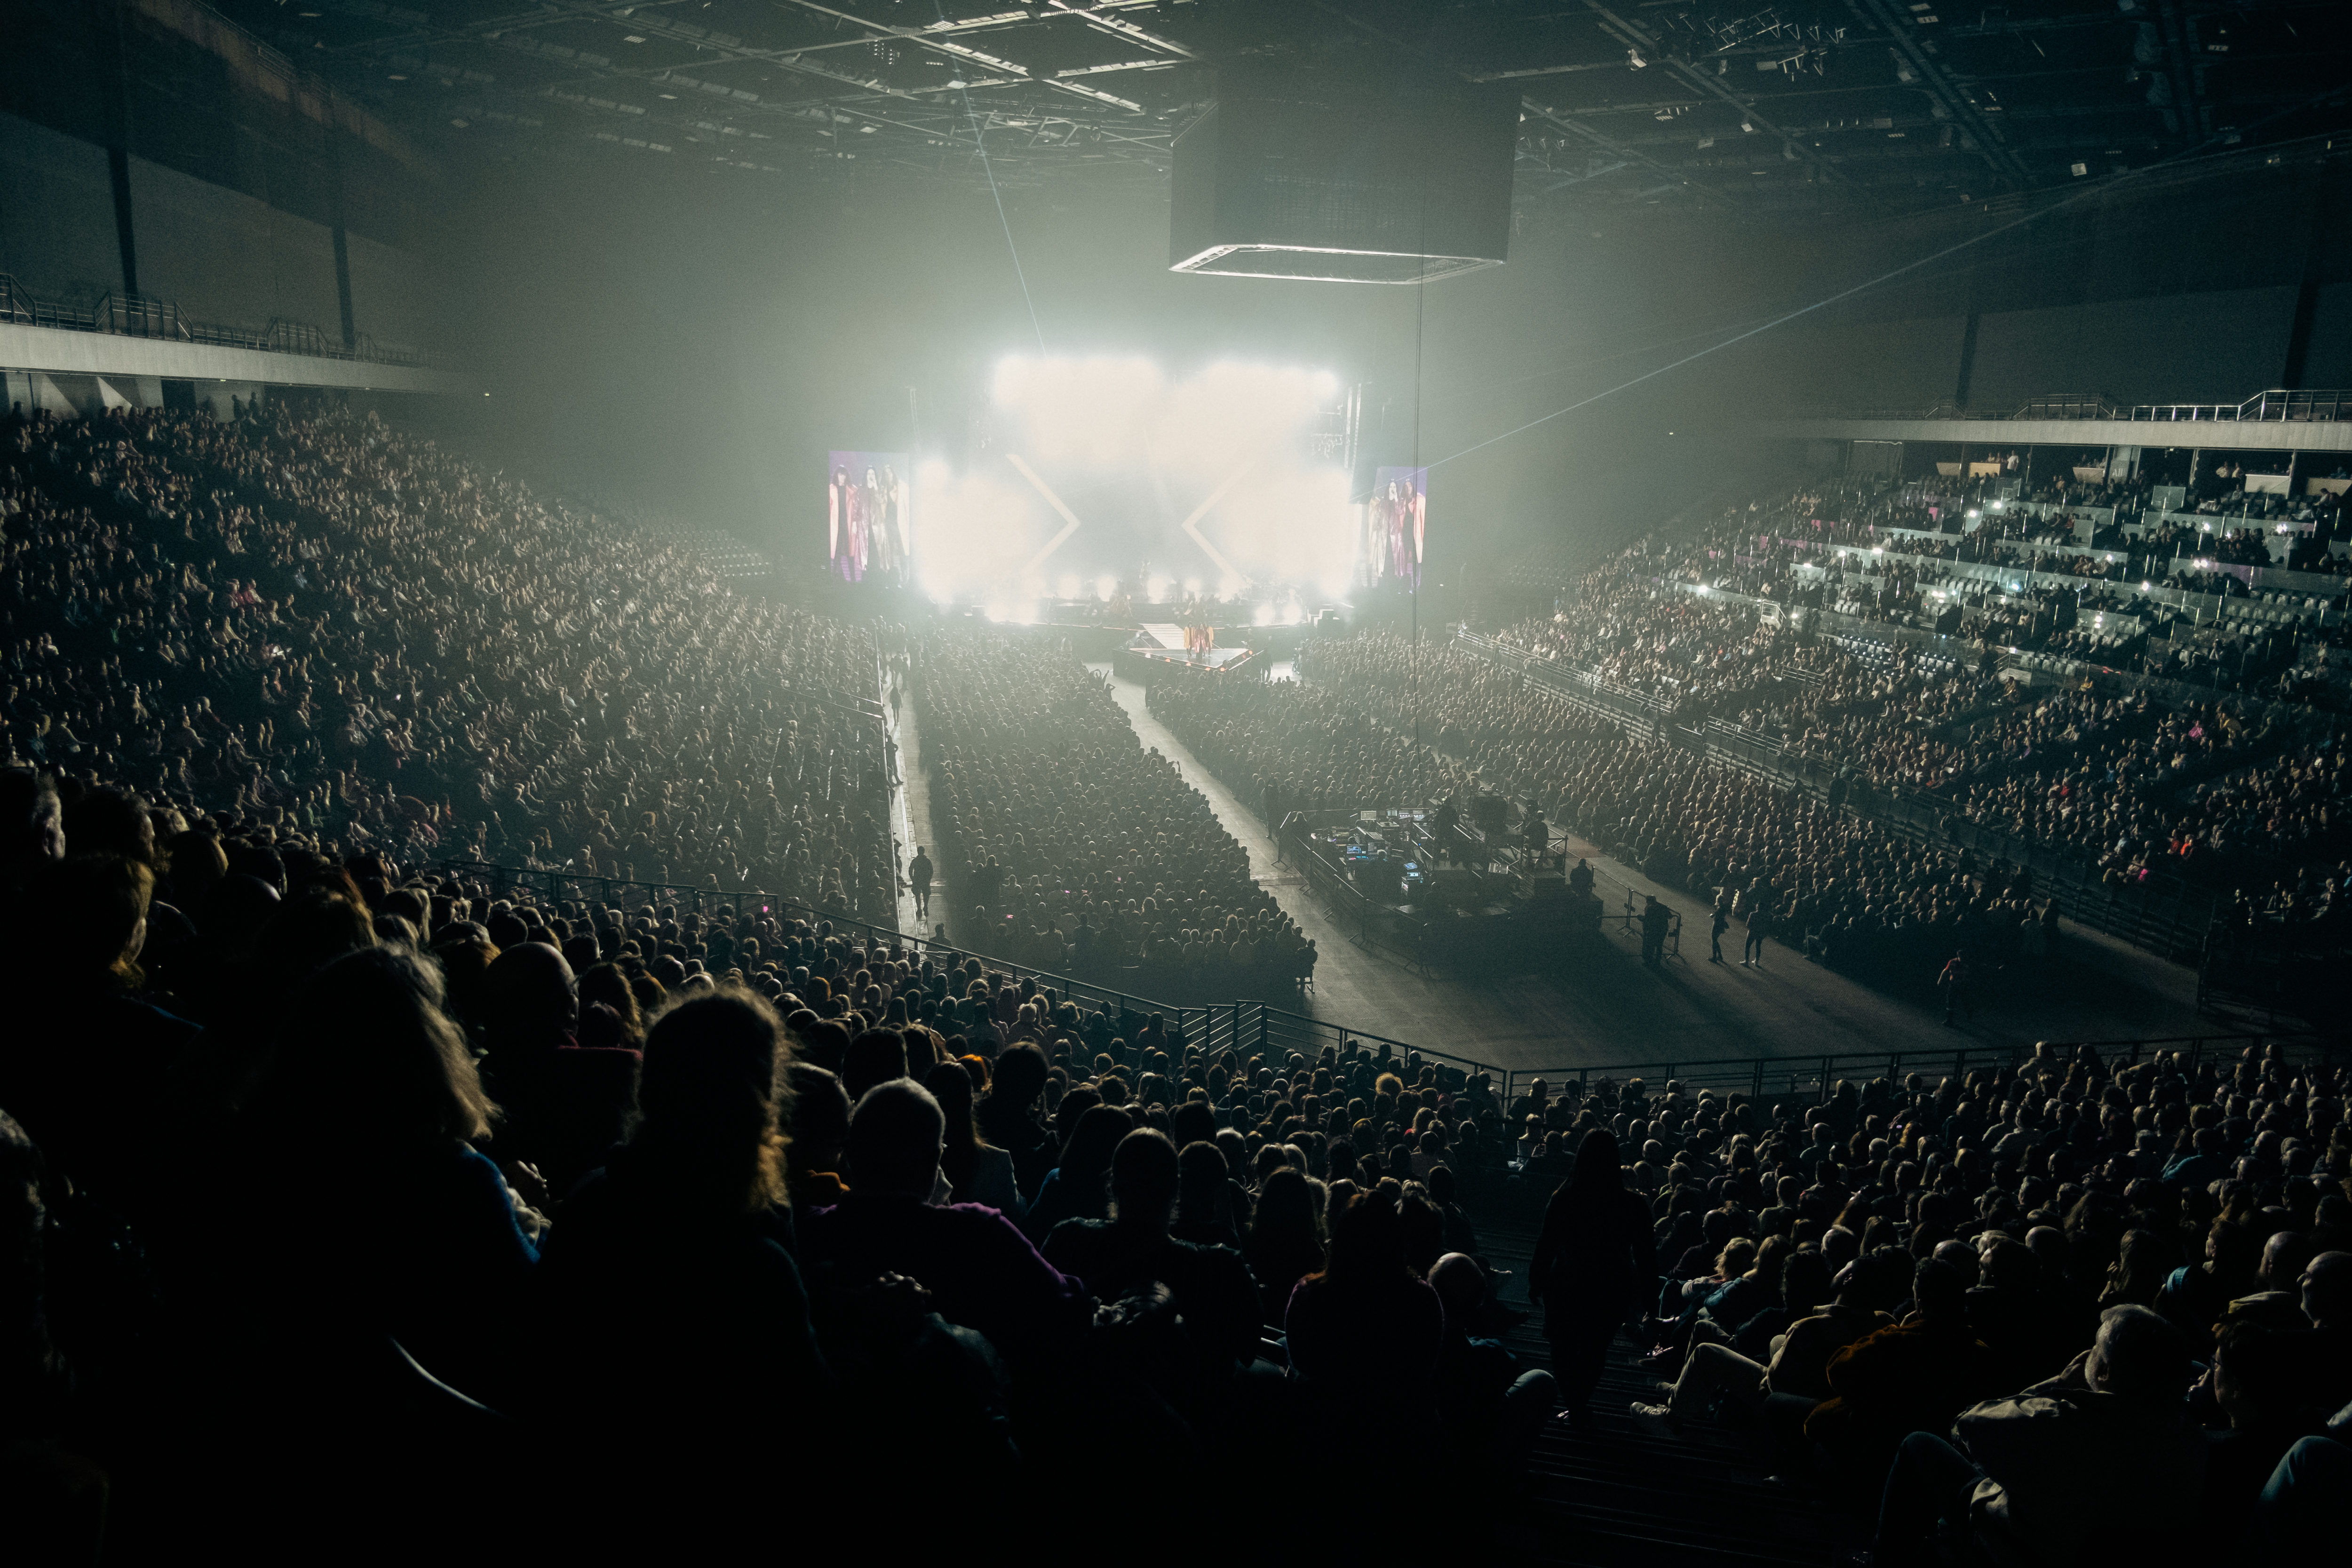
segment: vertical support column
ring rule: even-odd
[[[100,24],[106,29],[111,54],[113,101],[110,106],[108,152],[110,174],[123,293],[133,296],[139,292],[132,195],[128,164],[132,119],[122,0],[118,0]]]

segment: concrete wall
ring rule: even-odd
[[[342,327],[331,226],[240,191],[193,176],[134,154],[128,163],[140,292],[174,301],[194,321],[259,328],[279,320],[307,323],[340,343]],[[123,287],[111,182],[105,148],[0,112],[0,269],[36,297],[81,308]],[[438,341],[434,300],[442,291],[427,261],[361,233],[346,232],[354,328],[387,346],[428,347]]]
[[[370,334],[380,345],[421,346],[433,341],[431,300],[436,291],[428,262],[347,230],[347,258],[356,331]],[[340,331],[331,321],[330,331]]]
[[[2037,395],[2074,392],[2107,394],[2123,404],[2235,402],[2278,383],[2285,361],[2297,290],[2284,287],[2194,293],[1987,314],[1980,319],[1969,405],[1990,412],[2014,407]]]
[[[331,229],[238,192],[212,184],[134,156],[130,164],[141,291],[175,300],[194,319],[258,327],[277,319],[305,322],[340,342],[341,323]]]
[[[0,114],[0,269],[34,294],[85,306],[122,285],[108,157],[104,149],[11,115]]]

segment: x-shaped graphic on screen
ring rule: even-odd
[[[1237,569],[1201,531],[1199,522],[1249,470],[1255,459],[1251,459],[1235,468],[1183,521],[1181,527],[1217,565],[1223,575],[1240,580],[1245,586],[1254,581]],[[1065,521],[1064,526],[1023,568],[1024,576],[1034,573],[1082,525],[1081,521],[1019,455],[1007,453],[1008,459]]]

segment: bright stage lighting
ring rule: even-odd
[[[1138,356],[1011,356],[992,373],[988,454],[961,475],[937,460],[919,464],[911,507],[923,530],[916,555],[916,585],[936,600],[1014,605],[1035,599],[1114,599],[1124,589],[1165,605],[1178,582],[1194,597],[1210,585],[1220,597],[1336,598],[1351,582],[1364,517],[1349,499],[1349,477],[1314,436],[1323,433],[1345,383],[1332,371],[1225,362],[1173,373]],[[1164,568],[1138,579],[1129,574],[1147,560]]]
[[[1275,607],[1270,604],[1261,604],[1256,607],[1254,617],[1255,626],[1269,626],[1275,623],[1276,614]]]
[[[1003,622],[1012,619],[1012,612],[1010,606],[1003,601],[992,601],[985,607],[984,614],[989,620],[995,622]]]
[[[1299,601],[1294,597],[1285,605],[1282,614],[1284,624],[1294,625],[1299,624],[1304,618],[1304,612]]]

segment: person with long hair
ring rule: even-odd
[[[156,879],[148,864],[125,855],[77,855],[37,862],[20,898],[6,913],[18,974],[34,984],[16,1009],[0,1052],[0,1100],[42,1150],[50,1170],[127,1209],[161,1195],[149,1175],[158,1162],[157,1137],[171,1117],[160,1096],[163,1076],[199,1038],[198,1026],[143,1000],[146,976],[140,963]]]
[[[1397,1199],[1387,1189],[1377,1189],[1350,1204],[1334,1227],[1325,1268],[1297,1281],[1284,1317],[1292,1371],[1316,1411],[1337,1430],[1361,1429],[1365,1420],[1388,1421],[1401,1416],[1435,1422],[1433,1376],[1442,1344],[1445,1317],[1437,1295],[1409,1262],[1409,1238]]]
[[[646,1032],[637,1122],[630,1137],[567,1201],[545,1252],[539,1393],[545,1412],[559,1427],[576,1420],[709,1450],[742,1440],[740,1411],[759,1408],[769,1450],[814,1441],[817,1432],[802,1423],[828,1384],[796,1258],[786,1177],[790,1086],[781,1019],[757,993],[728,984],[685,993],[656,1016]]]
[[[961,1061],[951,1059],[930,1066],[921,1080],[939,1103],[945,1122],[940,1170],[951,1186],[951,1202],[979,1204],[997,1210],[1017,1225],[1026,1211],[1016,1186],[1011,1154],[982,1139],[973,1121],[973,1090],[971,1074]]]
[[[1046,1174],[1022,1226],[1033,1240],[1042,1241],[1055,1225],[1071,1218],[1107,1218],[1109,1211],[1108,1173],[1116,1148],[1134,1124],[1123,1110],[1098,1103],[1086,1110],[1077,1119],[1056,1166]]]
[[[408,950],[382,945],[352,952],[317,970],[296,992],[282,1016],[268,1067],[243,1112],[255,1183],[290,1167],[332,1176],[283,1187],[280,1200],[227,1221],[238,1230],[255,1298],[238,1315],[272,1350],[373,1331],[389,1333],[433,1373],[479,1398],[501,1399],[524,1291],[539,1255],[501,1171],[476,1145],[488,1141],[500,1112],[484,1090],[462,1030],[446,1015],[438,968]]]
[[[1545,1327],[1559,1386],[1562,1418],[1581,1428],[1590,1420],[1587,1407],[1601,1377],[1609,1346],[1622,1325],[1641,1310],[1643,1297],[1655,1289],[1656,1265],[1652,1223],[1645,1205],[1623,1182],[1617,1141],[1611,1131],[1596,1127],[1584,1134],[1571,1175],[1555,1192],[1548,1206],[1530,1268],[1530,1286],[1545,1308]]]
[[[1286,1164],[1266,1176],[1254,1212],[1244,1254],[1259,1284],[1268,1323],[1281,1322],[1294,1289],[1302,1278],[1324,1268],[1326,1258],[1323,1212],[1326,1197],[1320,1184]]]

